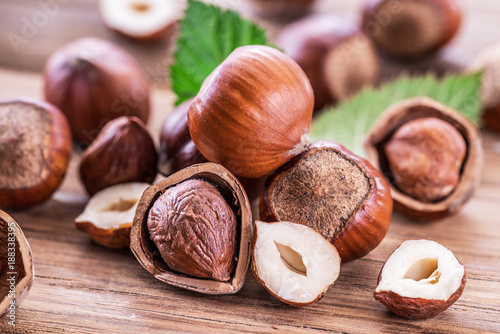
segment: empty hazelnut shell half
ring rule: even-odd
[[[367,161],[357,156],[342,146],[336,143],[324,141],[311,144],[305,151],[288,162],[268,178],[263,192],[260,198],[260,219],[267,222],[280,221],[289,221],[302,224],[313,228],[336,247],[344,263],[363,257],[380,244],[387,232],[391,220],[392,210],[392,201],[388,184],[379,171]]]
[[[0,208],[24,209],[48,200],[57,189],[63,181],[71,154],[72,148],[70,128],[63,114],[55,107],[48,103],[32,99],[23,99],[0,101]]]
[[[34,265],[30,246],[20,227],[8,214],[0,210],[0,278],[1,282],[0,287],[0,318],[4,316],[12,321],[16,320],[16,313],[15,308],[18,307],[28,294],[34,279]]]
[[[138,205],[131,232],[131,248],[139,263],[159,280],[175,286],[207,294],[229,294],[237,292],[242,286],[250,263],[250,246],[252,235],[252,220],[250,204],[241,184],[227,169],[220,165],[212,163],[204,163],[190,166],[149,187],[143,194]],[[235,232],[235,239],[226,238],[231,232],[220,226],[221,222],[214,222],[207,218],[220,214],[234,216],[236,225]],[[229,268],[220,262],[221,258],[226,256],[224,250],[234,255],[230,272],[226,276],[222,267]],[[172,256],[169,261],[176,270],[169,266],[165,260],[167,256]],[[193,184],[206,183],[208,190]],[[173,204],[184,209],[168,209]],[[214,197],[222,198],[226,203],[220,203]],[[227,212],[222,206],[229,208],[231,212]],[[215,212],[204,212],[213,208]],[[226,239],[226,245],[219,242]],[[205,276],[207,272],[215,275]],[[176,196],[172,199],[167,196]]]
[[[426,97],[416,97],[399,102],[388,109],[383,113],[369,131],[365,139],[365,149],[369,161],[379,168],[389,182],[394,203],[394,209],[414,219],[437,219],[458,212],[471,196],[473,192],[479,184],[483,165],[483,153],[480,134],[477,127],[469,120],[455,110]],[[436,118],[446,122],[459,132],[461,138],[457,138],[453,134],[445,138],[446,130],[440,136],[435,136],[436,132],[432,130],[423,130],[423,126],[418,126],[420,131],[411,138],[404,139],[406,144],[410,143],[415,145],[403,158],[399,157],[399,165],[406,164],[413,160],[412,166],[425,169],[438,162],[437,169],[450,168],[445,173],[439,172],[424,172],[425,176],[419,176],[417,182],[430,185],[441,182],[444,196],[432,197],[436,189],[428,188],[417,189],[418,196],[401,188],[405,181],[397,184],[386,153],[388,145],[398,129],[412,121],[426,118]],[[465,142],[466,151],[464,160],[457,169],[455,161],[440,161],[447,156],[452,156],[456,146],[461,144],[462,138]],[[459,176],[456,185],[452,190],[443,188],[450,188],[450,182],[444,183],[443,179],[453,179],[452,175],[445,175],[458,172]],[[408,178],[406,184],[411,183],[409,179],[423,173],[417,171],[410,175],[405,171],[400,179]],[[392,155],[400,156],[397,151],[403,148],[392,148]],[[432,160],[431,156],[442,159],[436,162]],[[441,180],[432,179],[444,174]],[[429,137],[434,137],[439,143],[434,140],[430,142]],[[456,156],[457,162],[461,158]]]

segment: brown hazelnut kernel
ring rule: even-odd
[[[148,215],[148,227],[152,239],[158,248],[162,257],[171,269],[192,276],[204,278],[210,278],[221,281],[228,281],[235,264],[234,258],[236,250],[236,218],[233,212],[222,196],[215,187],[204,181],[198,180],[187,180],[166,190],[154,203]]]
[[[411,121],[406,123],[397,130],[385,146],[385,152],[395,185],[403,192],[423,202],[439,201],[449,195],[455,188],[459,181],[461,168],[466,154],[466,143],[461,134],[450,124],[437,118],[427,117]]]

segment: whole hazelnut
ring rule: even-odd
[[[416,58],[424,56],[436,51],[450,41],[456,34],[461,24],[462,18],[461,10],[456,0],[421,0],[407,1],[385,0],[367,0],[364,7],[362,26],[365,32],[374,42],[381,51],[390,56],[398,58]]]
[[[392,200],[387,182],[376,168],[367,161],[355,155],[339,144],[324,141],[311,144],[305,151],[288,162],[268,178],[259,202],[260,219],[267,222],[280,221],[289,221],[305,225],[314,229],[335,246],[344,262],[354,260],[363,257],[380,244],[387,232],[391,220],[392,210]]]
[[[108,121],[123,116],[136,116],[146,123],[150,113],[149,88],[144,72],[133,56],[119,46],[107,41],[96,38],[83,38],[74,41],[64,46],[53,53],[46,63],[43,76],[45,99],[59,108],[65,115],[69,121],[74,139],[82,146],[86,146],[96,138],[99,132]]]
[[[220,165],[212,163],[205,163],[190,166],[149,187],[143,194],[138,205],[131,232],[131,249],[142,266],[160,280],[176,286],[208,294],[222,294],[235,293],[242,287],[250,260],[250,245],[252,234],[251,208],[247,197],[240,183],[227,169]]]
[[[466,152],[466,144],[464,139],[457,129],[447,122],[433,117],[424,117],[407,122],[399,127],[386,144],[384,150],[395,186],[403,192],[423,202],[439,201],[449,195],[459,183],[460,173]]]
[[[142,121],[135,117],[121,117],[111,121],[104,127],[99,135],[91,145],[82,153],[79,169],[80,178],[88,193],[92,195],[105,188],[119,183],[140,182],[150,183],[155,180],[157,173],[157,154],[154,142],[149,132]]]
[[[17,308],[27,296],[34,280],[34,264],[30,246],[22,230],[12,217],[0,209],[0,279],[2,283],[0,286],[0,319],[7,314],[15,314],[15,310],[12,310],[12,302]]]
[[[210,75],[204,82],[188,111],[188,125],[192,140],[203,156],[210,161],[222,164],[237,176],[256,178],[263,176],[273,171],[305,148],[308,143],[308,136],[314,101],[312,89],[308,79],[298,64],[279,50],[266,46],[252,45],[238,48],[229,55]]]
[[[276,43],[282,50],[299,64],[309,79],[314,92],[315,110],[321,109],[327,105],[348,98],[365,86],[375,84],[378,79],[380,69],[377,52],[371,42],[359,28],[355,22],[336,15],[328,14],[314,14],[291,23],[283,28],[275,38]]]
[[[251,10],[257,15],[266,18],[278,20],[291,20],[306,14],[311,11],[316,0],[249,0]]]
[[[387,109],[378,119],[369,131],[365,140],[365,148],[369,160],[382,171],[389,181],[396,210],[416,219],[437,219],[458,212],[471,196],[474,190],[478,186],[482,172],[483,154],[479,131],[473,123],[453,109],[426,97],[418,97],[402,101]]]
[[[24,209],[41,203],[49,199],[59,187],[64,178],[72,151],[71,134],[69,126],[63,114],[54,106],[48,103],[32,99],[20,99],[0,101],[0,208]]]

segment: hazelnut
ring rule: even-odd
[[[313,109],[313,92],[308,79],[299,66],[290,58],[278,50],[266,46],[253,45],[236,48],[210,75],[204,82],[188,111],[188,126],[193,141],[201,153],[210,161],[222,164],[237,176],[256,178],[263,176],[273,171],[305,148],[308,143],[309,128]]]
[[[470,63],[466,71],[482,71],[480,95],[480,100],[482,107],[482,125],[487,128],[494,131],[500,132],[500,80],[497,78],[500,78],[500,41],[489,45],[480,50]]]
[[[136,116],[144,122],[148,120],[150,110],[149,93],[149,87],[143,70],[134,58],[126,51],[113,43],[97,38],[82,38],[68,44],[53,53],[46,63],[43,75],[45,99],[59,108],[66,116],[71,127],[73,138],[85,147],[96,138],[99,132],[108,121],[123,116]]]
[[[304,71],[311,83],[314,92],[315,110],[321,109],[326,105],[348,98],[365,86],[375,84],[378,79],[380,69],[377,52],[369,39],[359,29],[357,24],[342,17],[330,14],[314,14],[291,23],[283,28],[275,38],[277,45],[288,55],[297,62]]]
[[[135,117],[121,117],[111,121],[104,127],[99,135],[91,145],[86,149],[82,155],[79,168],[80,177],[88,193],[92,195],[105,188],[119,183],[140,182],[150,183],[155,180],[157,173],[157,152],[152,138],[142,121]]]
[[[437,50],[449,42],[456,34],[461,24],[462,18],[462,13],[456,0],[424,0],[406,1],[384,0],[367,0],[364,8],[362,26],[365,32],[374,42],[381,51],[390,56],[398,58],[418,58],[429,54]]]
[[[72,148],[70,128],[63,114],[55,107],[48,103],[32,99],[21,99],[0,101],[0,208],[24,209],[48,200],[61,184],[65,175]]]
[[[311,11],[316,0],[249,0],[250,6],[252,11],[255,15],[271,19],[286,20],[291,20],[306,14]]]
[[[155,40],[165,36],[169,36],[173,35],[178,21],[183,15],[187,0],[181,0],[123,0],[119,1],[115,0],[99,0],[99,7],[102,20],[107,27],[127,37],[140,41],[144,41]]]
[[[410,319],[426,319],[438,315],[458,300],[464,289],[466,281],[466,275],[465,268],[449,249],[431,240],[410,240],[402,243],[391,255],[385,263],[378,278],[377,286],[373,296],[391,311],[399,316]]]
[[[465,117],[452,109],[426,97],[418,97],[402,101],[392,106],[382,114],[369,131],[365,140],[365,147],[368,159],[379,168],[389,181],[396,211],[417,219],[437,219],[458,212],[471,196],[474,190],[478,186],[482,172],[483,154],[480,135],[476,126]]]
[[[122,249],[130,246],[130,232],[137,205],[144,190],[151,184],[134,182],[135,183],[122,183],[108,187],[96,193],[87,204],[84,210],[75,220],[75,226],[80,230],[88,234],[97,244],[114,249]]]
[[[335,247],[314,230],[304,225],[287,222],[279,222],[267,223],[256,220],[256,228],[252,243],[252,271],[259,282],[275,297],[284,302],[293,306],[305,306],[320,300],[325,294],[329,287],[335,282],[339,275],[341,259]]]
[[[187,113],[193,99],[189,99],[178,106],[170,113],[163,123],[160,134],[159,165],[159,170],[163,175],[167,176],[193,164],[207,162],[207,160],[199,151],[194,144],[189,133]]]
[[[251,222],[251,207],[241,185],[229,171],[220,165],[211,163],[205,163],[190,166],[149,187],[143,194],[138,205],[131,232],[131,249],[142,266],[160,280],[179,287],[209,294],[225,294],[237,292],[243,284],[250,260]]]
[[[455,188],[459,182],[460,172],[466,153],[466,144],[464,139],[457,129],[447,122],[433,117],[424,117],[407,122],[397,129],[385,145],[384,152],[387,158],[389,169],[394,179],[394,185],[401,191],[414,198],[423,202],[439,201],[449,195]]]
[[[0,210],[0,279],[2,283],[0,286],[0,318],[4,316],[12,321],[15,321],[15,307],[18,307],[27,296],[34,280],[34,265],[30,246],[22,230],[16,222],[6,213]],[[11,302],[15,301],[14,307]]]
[[[387,232],[392,215],[392,200],[387,182],[380,173],[367,161],[355,155],[342,146],[332,142],[316,142],[311,145],[301,154],[292,159],[268,178],[260,200],[260,219],[264,221],[289,221],[302,224],[313,228],[336,247],[344,263],[364,256],[380,244]]]

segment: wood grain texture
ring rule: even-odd
[[[113,251],[94,244],[87,236],[74,227],[73,220],[83,209],[88,199],[77,177],[79,154],[74,153],[69,172],[61,188],[49,202],[29,210],[9,212],[22,228],[31,245],[35,263],[35,281],[30,293],[17,311],[15,331],[8,325],[6,319],[0,319],[0,333],[299,333],[500,333],[500,135],[483,132],[486,159],[481,185],[471,200],[458,215],[427,224],[413,222],[395,213],[387,236],[380,246],[363,259],[342,266],[340,277],[319,302],[304,308],[292,308],[272,297],[249,273],[242,289],[236,295],[210,296],[184,290],[160,282],[140,266],[130,251]],[[166,75],[164,52],[169,43],[143,46],[118,37],[103,27],[95,11],[95,0],[75,0],[70,2],[17,54],[13,54],[4,33],[18,29],[23,15],[33,14],[38,9],[36,0],[1,0],[0,8],[0,99],[19,96],[42,97],[40,72],[47,57],[54,49],[75,37],[90,34],[115,40],[137,56],[145,68],[157,69],[158,76],[151,76],[155,89],[152,94],[153,116],[149,124],[153,135],[157,137],[161,123],[172,109],[174,94],[163,88]],[[467,268],[468,280],[464,293],[457,303],[436,318],[423,321],[409,321],[393,315],[372,297],[378,274],[384,261],[403,240],[428,237],[450,248]],[[462,4],[467,7],[467,18],[461,34],[440,57],[459,64],[465,64],[481,46],[495,39],[500,40],[500,4],[496,1],[462,0]],[[353,16],[362,0],[321,2],[322,8]],[[394,68],[400,71],[401,65],[397,63]]]

